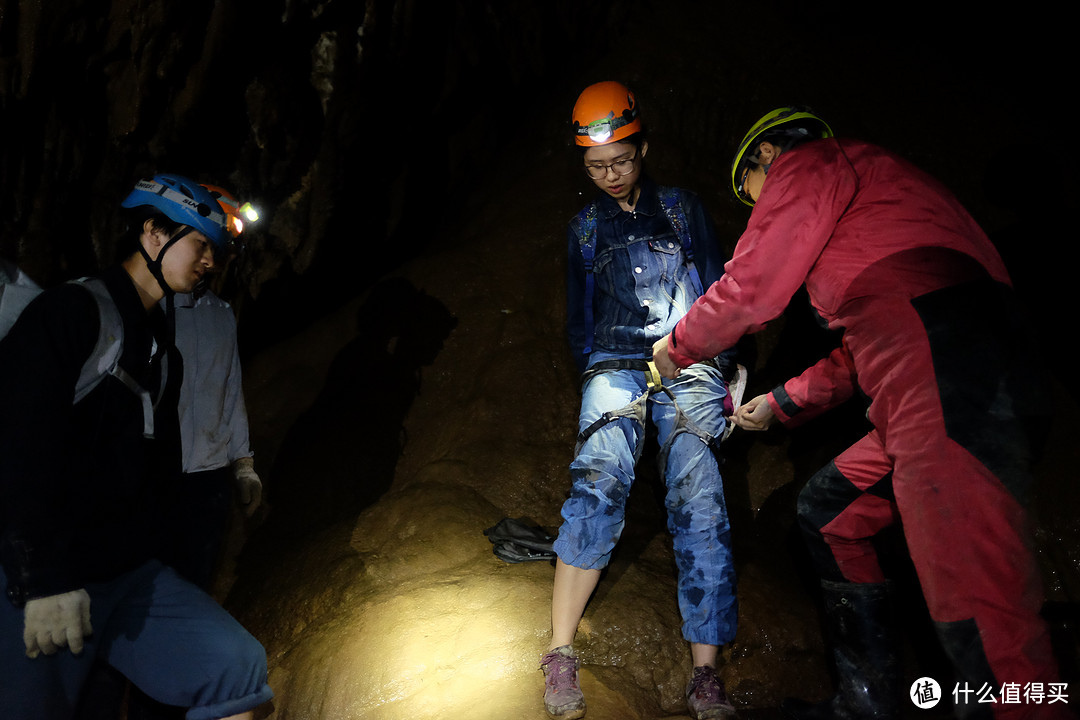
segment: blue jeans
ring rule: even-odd
[[[53,655],[27,659],[22,638],[25,611],[0,598],[0,711],[6,720],[51,720],[71,717],[96,656],[113,666],[151,697],[167,704],[191,708],[186,714],[187,720],[211,720],[251,710],[274,696],[267,683],[266,655],[260,643],[207,594],[179,577],[173,570],[153,561],[110,582],[88,584],[93,634],[87,637],[83,652],[77,656],[65,647]],[[6,574],[0,568],[0,582],[6,588]]]
[[[617,370],[593,375],[584,385],[578,432],[590,427],[603,413],[622,409],[639,400],[638,410],[600,426],[582,445],[570,467],[573,483],[571,494],[562,507],[563,522],[553,549],[564,563],[584,570],[605,568],[624,528],[626,500],[633,482],[635,465],[642,452],[647,412],[657,428],[660,447],[659,468],[667,488],[665,502],[678,572],[678,593],[683,635],[689,642],[722,645],[734,639],[737,620],[734,568],[730,544],[730,528],[719,468],[711,448],[680,419],[680,411],[695,426],[714,438],[724,431],[723,401],[728,391],[721,373],[711,365],[697,364],[683,371],[675,381],[663,380],[676,402],[661,391],[644,400],[647,390],[645,373],[635,370]],[[593,352],[588,367],[603,360],[627,358],[620,354]]]

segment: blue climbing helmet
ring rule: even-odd
[[[150,179],[141,179],[121,204],[122,208],[131,209],[148,206],[159,211],[174,222],[191,227],[204,235],[214,247],[215,254],[226,249],[230,243],[230,235],[227,229],[227,218],[218,201],[209,190],[189,178],[173,174],[156,174]]]

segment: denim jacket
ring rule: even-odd
[[[657,186],[643,176],[640,197],[634,212],[623,211],[613,198],[602,193],[598,200],[596,248],[594,262],[594,348],[639,357],[650,357],[652,344],[667,334],[697,298],[679,240],[660,204]],[[694,260],[704,290],[721,277],[724,262],[711,219],[694,193],[682,190],[683,206],[693,244]],[[586,333],[584,312],[585,292],[585,268],[575,224],[568,226],[567,334],[579,370],[583,370],[588,359],[583,354]]]

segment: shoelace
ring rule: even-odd
[[[696,700],[710,704],[727,702],[727,697],[714,671],[706,666],[694,669],[690,695]]]
[[[577,662],[576,657],[570,657],[553,652],[545,655],[542,660],[541,665],[546,668],[546,682],[556,693],[562,689],[577,689],[577,680],[576,676]]]

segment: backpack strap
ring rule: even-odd
[[[78,403],[88,395],[109,375],[113,376],[132,392],[139,397],[142,405],[144,425],[143,436],[149,438],[154,438],[154,403],[149,392],[118,364],[123,350],[123,323],[119,311],[102,279],[85,277],[70,281],[87,289],[98,305],[100,324],[98,338],[93,350],[83,366],[76,387],[74,402]],[[166,370],[163,363],[162,372],[163,384]]]
[[[0,275],[0,339],[6,336],[24,309],[42,291],[38,288],[25,286],[6,281]]]
[[[595,291],[595,281],[593,272],[597,229],[598,206],[597,202],[592,202],[580,211],[571,224],[578,239],[584,263],[585,275],[584,312],[585,339],[583,351],[583,355],[587,356],[591,354],[594,335],[594,307],[593,298]]]
[[[694,254],[686,214],[683,208],[682,195],[678,188],[660,187],[658,193],[661,205],[676,235],[679,239],[693,287],[699,297],[703,294],[703,288],[698,272],[694,263]]]

